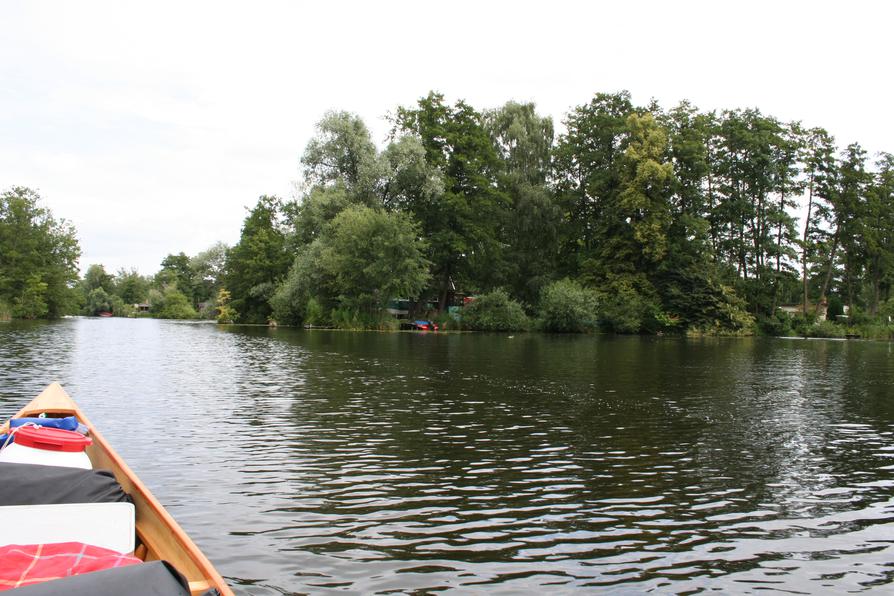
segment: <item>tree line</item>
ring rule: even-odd
[[[122,269],[114,274],[107,273],[103,265],[97,264],[90,265],[82,278],[74,287],[79,313],[90,316],[109,314],[117,316],[149,316],[157,318],[180,319],[212,318],[217,316],[217,299],[221,286],[228,247],[222,243],[217,243],[191,258],[182,252],[168,255],[162,260],[160,270],[152,276],[143,276],[134,269]]]
[[[381,151],[360,117],[343,111],[325,114],[301,158],[301,193],[294,201],[263,195],[246,217],[238,244],[217,248],[214,272],[202,269],[200,256],[169,255],[141,297],[155,305],[172,299],[170,314],[188,315],[174,292],[184,295],[187,307],[223,305],[224,318],[244,322],[375,327],[393,325],[384,308],[396,298],[408,299],[416,310],[445,312],[465,295],[479,297],[464,311],[463,324],[478,328],[522,328],[536,324],[551,330],[601,329],[619,332],[740,332],[758,326],[773,334],[811,325],[821,308],[860,321],[885,324],[894,309],[890,298],[894,260],[894,157],[887,153],[871,156],[856,142],[841,148],[826,130],[778,120],[755,109],[702,111],[685,101],[670,109],[634,105],[628,92],[601,93],[567,113],[562,133],[530,103],[510,102],[499,108],[483,111],[433,92],[411,106],[400,107],[390,116],[391,132]],[[85,306],[107,303],[87,298],[98,289],[129,299],[87,276],[80,282]],[[6,295],[0,277],[0,300],[22,300],[23,282]],[[780,314],[779,306],[801,305],[794,320]],[[120,271],[107,286],[123,284],[129,275]]]

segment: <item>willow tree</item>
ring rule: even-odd
[[[551,118],[538,115],[533,103],[508,102],[500,108],[484,112],[485,126],[503,164],[498,180],[501,188],[509,198],[510,204],[502,231],[501,241],[507,246],[506,284],[514,295],[529,307],[539,300],[541,290],[554,278],[558,255],[558,233],[561,223],[561,212],[547,183],[550,174],[554,132]]]
[[[226,259],[228,248],[223,242],[217,242],[189,259],[189,265],[194,299],[197,303],[215,301],[222,286],[225,273]]]
[[[297,204],[290,204],[287,208],[290,215],[290,227],[289,248],[293,252],[312,242],[322,234],[325,228],[340,212],[349,207],[357,204],[347,190],[344,184],[336,183],[329,186],[313,186],[303,195]]]
[[[371,138],[369,130],[361,118],[354,114],[342,111],[327,112],[321,121],[317,123],[315,136],[309,141],[301,160],[305,182],[309,187],[320,186],[330,186],[337,183],[344,186],[348,193],[356,202],[371,205],[376,202],[376,191],[383,173],[382,166],[376,147]]]
[[[387,210],[412,213],[421,205],[432,204],[440,201],[444,192],[444,175],[440,169],[427,161],[427,153],[420,138],[413,135],[404,135],[391,141],[382,153],[383,169],[383,177],[380,184],[381,201]]]
[[[389,301],[397,296],[418,296],[428,282],[428,262],[424,256],[426,244],[420,237],[419,225],[407,214],[354,205],[342,211],[326,226],[321,235],[308,245],[300,249],[287,277],[277,290],[271,301],[276,317],[291,324],[332,322],[333,312],[337,309],[343,317],[375,322]],[[317,309],[322,310],[322,320],[311,312]]]
[[[342,212],[333,220],[327,232],[325,247],[320,265],[331,275],[341,303],[352,308],[365,309],[372,313],[385,307],[396,296],[418,296],[428,281],[428,263],[424,257],[426,242],[421,239],[419,226],[408,214],[394,213],[363,207],[353,207]]]

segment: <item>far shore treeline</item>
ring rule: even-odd
[[[80,252],[72,225],[54,219],[34,191],[16,186],[0,195],[0,318],[53,318],[69,313],[216,319],[222,321],[387,329],[397,325],[389,306],[457,328],[488,330],[605,331],[624,333],[749,333],[892,337],[894,308],[894,155],[870,155],[857,143],[837,144],[827,130],[779,120],[754,108],[704,112],[686,102],[665,110],[658,105],[634,106],[628,93],[600,94],[566,114],[563,134],[556,136],[551,118],[539,115],[532,103],[513,103],[481,112],[463,101],[451,103],[434,91],[413,105],[395,110],[388,144],[380,151],[360,117],[343,111],[325,114],[301,158],[302,190],[294,201],[263,195],[246,217],[239,242],[230,248],[220,243],[197,255],[169,254],[152,278],[125,269],[112,274],[96,263],[79,280],[76,265]]]

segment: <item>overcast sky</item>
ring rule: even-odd
[[[526,2],[241,2],[5,2],[0,3],[0,188],[19,185],[37,188],[54,214],[75,223],[83,252],[81,267],[100,262],[110,271],[131,267],[153,274],[166,254],[183,251],[192,256],[217,241],[236,243],[246,211],[262,193],[291,198],[300,157],[316,123],[328,109],[348,109],[364,118],[381,147],[387,131],[384,115],[434,89],[484,110],[511,100],[533,101],[559,125],[569,109],[588,101],[595,92],[629,90],[640,105],[656,97],[665,107],[687,98],[704,110],[754,106],[781,119],[826,127],[842,145],[858,140],[871,152],[894,149],[891,93],[893,4],[888,2],[682,2]]]

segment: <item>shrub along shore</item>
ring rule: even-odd
[[[262,195],[245,219],[239,242],[231,248],[219,243],[196,255],[169,254],[153,277],[124,269],[112,274],[96,263],[79,279],[76,266],[80,252],[72,225],[54,219],[34,191],[16,186],[0,195],[0,318],[51,318],[70,313],[216,319],[225,322],[387,329],[398,325],[386,308],[396,298],[411,300],[410,316],[430,318],[451,328],[491,331],[587,332],[891,337],[894,312],[894,157],[884,152],[870,158],[857,142],[841,147],[827,131],[744,109],[704,112],[685,101],[671,108],[633,105],[629,93],[601,93],[569,111],[557,136],[551,118],[538,114],[533,104],[512,102],[481,112],[463,101],[451,103],[434,91],[411,106],[398,107],[390,117],[393,130],[384,148],[377,147],[362,119],[347,112],[326,113],[301,158],[303,190],[293,201]]]

